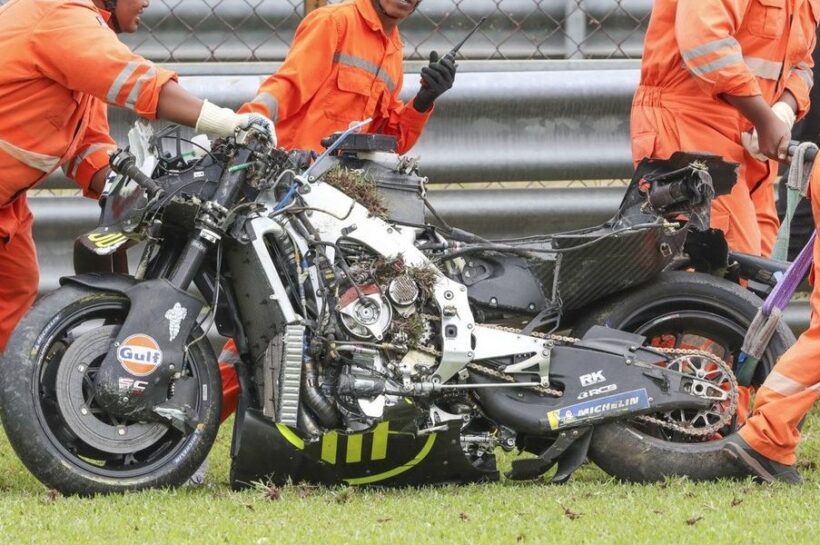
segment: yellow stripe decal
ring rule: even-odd
[[[300,450],[304,450],[304,441],[299,437],[289,428],[285,425],[281,423],[277,423],[276,426],[282,436],[291,444],[295,447]]]
[[[322,439],[321,452],[321,458],[322,460],[331,464],[335,464],[337,452],[338,435],[336,431],[330,432],[324,435]]]
[[[355,435],[348,435],[347,440],[346,463],[356,463],[361,461],[362,455],[362,448],[363,434],[357,434]]]
[[[554,430],[558,428],[559,426],[558,411],[551,411],[547,413],[550,429]]]
[[[379,474],[357,478],[345,479],[345,482],[352,485],[359,485],[368,484],[388,479],[403,473],[411,469],[425,458],[432,449],[436,439],[436,434],[431,434],[428,438],[425,444],[419,453],[411,460],[405,464]]]
[[[373,438],[371,450],[371,461],[386,459],[389,430],[389,422],[383,422],[378,424],[373,432]]]

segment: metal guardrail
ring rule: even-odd
[[[433,184],[567,180],[607,180],[629,178],[632,172],[628,124],[631,99],[639,78],[639,64],[634,61],[534,61],[513,63],[463,62],[454,88],[440,98],[433,115],[417,145],[409,154],[420,156],[424,173]],[[276,69],[276,65],[239,63],[178,66],[182,85],[194,93],[215,103],[235,108],[255,96],[259,82]],[[127,131],[135,118],[130,112],[112,109],[110,119],[112,133],[119,143],[125,143]],[[402,95],[407,100],[418,91],[420,63],[408,63]],[[69,188],[74,186],[58,174],[46,188]]]

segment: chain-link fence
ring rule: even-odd
[[[484,15],[489,19],[462,49],[463,58],[486,60],[615,58],[638,58],[641,54],[643,36],[653,0],[422,0],[416,12],[400,25],[408,59],[425,59],[432,49],[447,51]],[[153,0],[143,16],[141,30],[135,34],[122,36],[124,41],[141,54],[157,62],[279,61],[283,59],[306,8],[326,3],[333,4],[348,0]]]
[[[640,58],[643,36],[653,0],[423,0],[416,13],[401,24],[408,59],[426,58],[431,49],[448,50],[480,17],[487,16],[488,20],[462,51],[465,58],[484,60],[594,58]],[[124,39],[142,54],[160,62],[248,61],[278,61],[284,58],[296,28],[308,6],[323,3],[319,0],[154,0],[143,18],[144,31]],[[344,0],[326,0],[330,5]]]

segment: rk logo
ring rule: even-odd
[[[598,370],[598,371],[580,376],[580,382],[582,387],[584,387],[604,382],[607,380],[603,374],[603,370]]]

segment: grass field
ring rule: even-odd
[[[211,458],[208,483],[201,488],[150,492],[92,499],[66,498],[44,488],[24,468],[0,433],[0,543],[96,544],[139,544],[214,543],[258,544],[305,543],[325,545],[340,543],[426,543],[481,544],[534,543],[679,544],[765,544],[820,543],[820,517],[814,510],[820,503],[820,412],[815,412],[807,422],[799,463],[808,483],[801,487],[761,486],[748,481],[701,483],[673,480],[654,486],[618,484],[592,465],[584,466],[567,486],[506,482],[496,484],[396,490],[306,487],[256,488],[236,494],[227,486],[229,433],[224,427]]]

